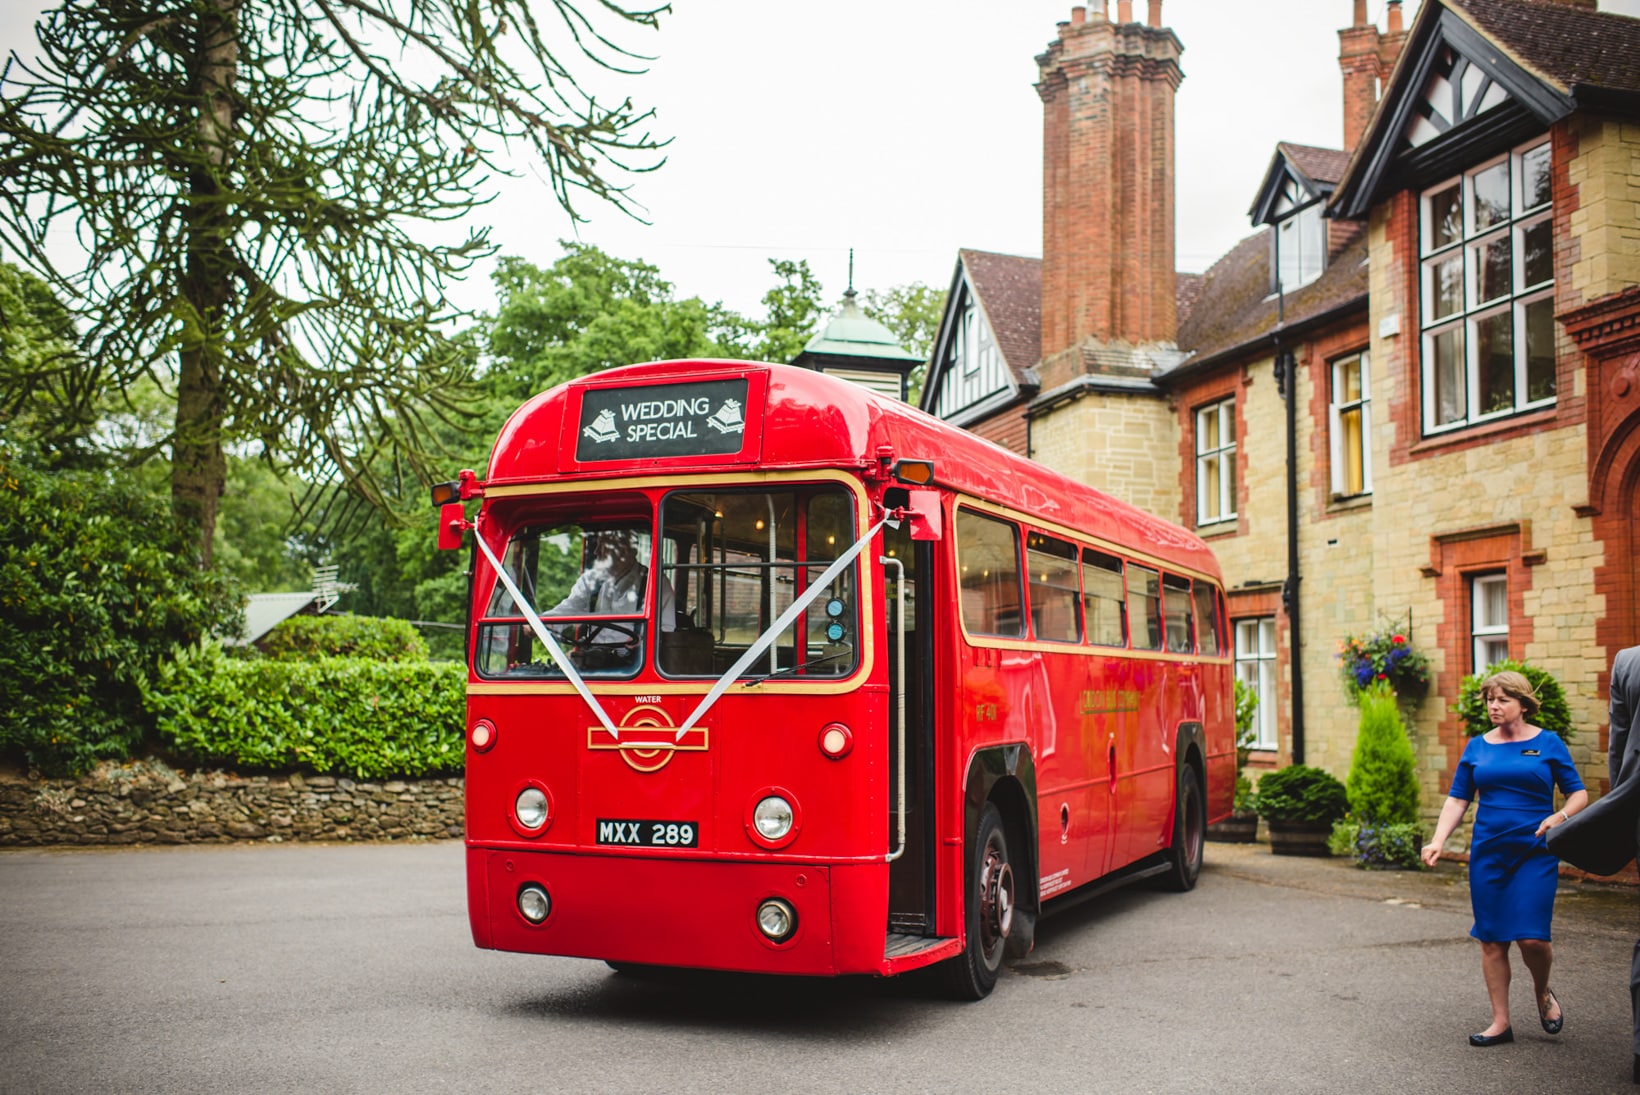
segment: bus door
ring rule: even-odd
[[[905,837],[903,852],[889,864],[889,935],[925,937],[935,934],[934,867],[933,753],[934,641],[932,579],[934,543],[911,540],[908,523],[897,529],[885,529],[886,642],[883,653],[888,664],[890,784],[887,800],[890,851],[898,845],[899,813],[898,772],[904,771]],[[906,726],[900,734],[901,698]],[[903,618],[900,611],[903,567]],[[904,657],[898,655],[903,639]]]

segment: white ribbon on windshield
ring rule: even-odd
[[[619,732],[607,714],[530,604],[508,575],[501,563],[488,546],[475,520],[474,534],[476,541],[512,600],[530,625],[535,635],[546,648],[554,661],[613,738],[619,741]]]
[[[739,676],[742,671],[761,655],[792,622],[803,611],[846,569],[890,519],[885,516],[820,575],[776,620],[717,681],[676,733],[676,740],[681,741],[685,734],[696,724],[723,693]]]

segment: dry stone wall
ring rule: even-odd
[[[275,776],[237,777],[223,772],[179,773],[160,766],[137,766],[103,770],[82,780],[17,779],[0,782],[0,846],[169,844],[304,841],[363,841],[459,838],[463,832],[463,780],[458,778],[370,782],[323,776]]]

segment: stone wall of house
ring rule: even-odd
[[[261,776],[242,778],[219,772],[183,774],[158,766],[136,765],[104,770],[80,780],[13,779],[0,782],[0,846],[172,844],[303,841],[344,841],[460,838],[463,833],[463,781],[459,777],[417,780],[361,781],[325,776]]]
[[[1170,521],[1178,521],[1180,489],[1176,421],[1166,403],[1154,395],[1103,394],[1073,401],[1033,420],[1031,428],[1033,455],[1039,462],[1068,477],[1087,484]]]

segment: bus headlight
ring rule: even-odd
[[[789,802],[778,795],[771,795],[760,800],[755,807],[753,819],[758,834],[766,840],[772,842],[782,841],[791,831],[794,821],[794,812]]]
[[[518,891],[517,906],[521,915],[532,924],[541,924],[551,912],[551,899],[539,884],[531,883],[524,886]]]
[[[543,790],[534,786],[528,786],[519,793],[515,801],[515,816],[519,824],[527,830],[539,830],[547,821],[549,814],[548,798]]]
[[[761,903],[757,910],[757,922],[759,930],[772,942],[781,943],[790,938],[795,930],[797,921],[794,909],[788,902],[777,898],[770,898]]]

